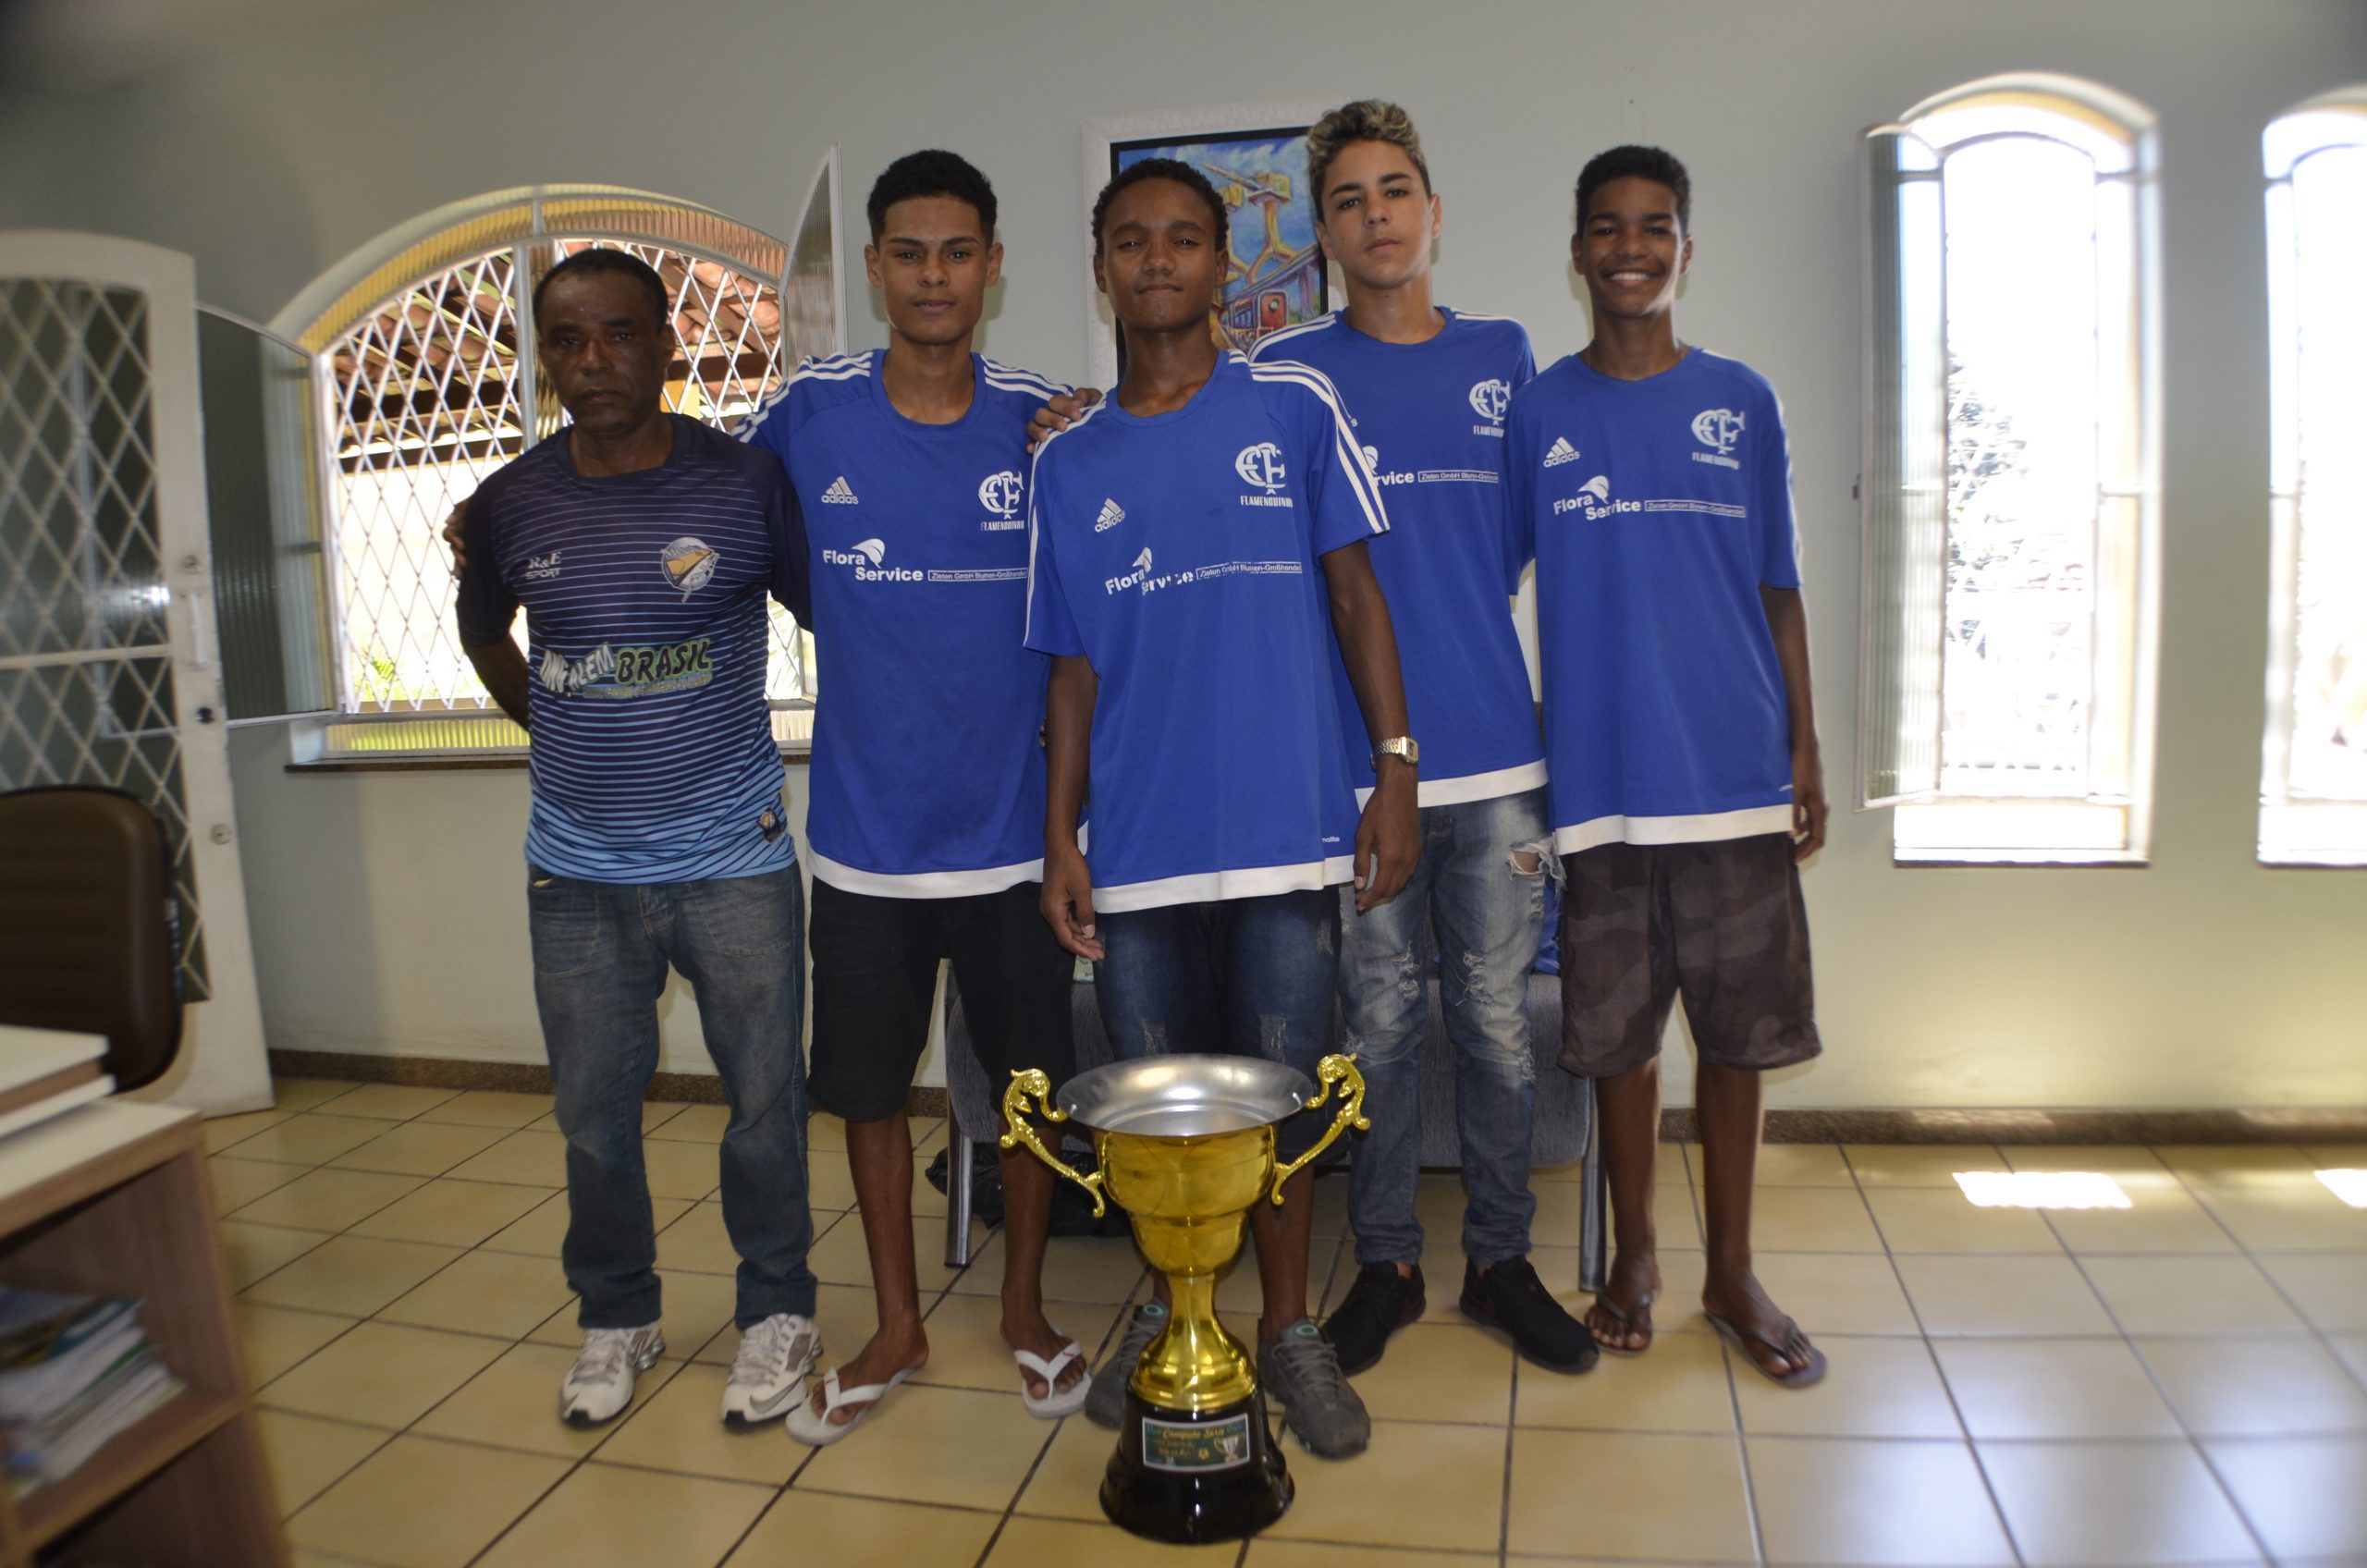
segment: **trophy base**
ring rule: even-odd
[[[1129,1388],[1117,1452],[1111,1456],[1098,1497],[1109,1519],[1134,1534],[1168,1542],[1190,1544],[1246,1537],[1280,1518],[1293,1501],[1294,1485],[1280,1447],[1271,1438],[1262,1391],[1233,1403],[1193,1415],[1152,1406]]]

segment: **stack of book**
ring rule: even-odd
[[[140,1302],[0,1286],[0,1433],[6,1433],[7,1481],[16,1497],[68,1475],[111,1439],[167,1402],[182,1389],[140,1322]]]

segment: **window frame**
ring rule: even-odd
[[[2296,683],[2300,676],[2300,564],[2304,528],[2301,436],[2305,405],[2300,285],[2300,217],[2294,176],[2310,158],[2333,150],[2367,149],[2367,81],[2314,96],[2278,114],[2263,129],[2263,208],[2269,364],[2271,576],[2264,686],[2262,781],[2255,854],[2262,865],[2367,866],[2367,798],[2353,800],[2314,795],[2293,789],[2291,766],[2296,723]]]
[[[1921,101],[1897,121],[1867,131],[1863,169],[1865,460],[1859,482],[1862,542],[1858,810],[1894,807],[1894,859],[1902,864],[2144,864],[2149,858],[2153,793],[2160,551],[2158,141],[2153,115],[2136,101],[2091,80],[2027,72],[1974,80]],[[1999,137],[2034,135],[2066,142],[2092,160],[2097,191],[2116,184],[2128,192],[2116,237],[2127,252],[2127,290],[2106,298],[2106,275],[2099,268],[2099,440],[2091,586],[2090,786],[2086,795],[1974,796],[1946,790],[1944,754],[1949,419],[1944,168],[1953,153]],[[2097,712],[2114,718],[2109,746],[2098,753]]]

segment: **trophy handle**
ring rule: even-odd
[[[1003,1098],[1002,1110],[1008,1130],[998,1138],[999,1147],[1008,1150],[1024,1145],[1041,1163],[1085,1189],[1092,1195],[1095,1219],[1106,1214],[1101,1170],[1085,1177],[1049,1150],[1028,1121],[1030,1096],[1035,1098],[1044,1119],[1055,1124],[1069,1120],[1066,1112],[1050,1105],[1051,1084],[1042,1070],[1015,1071]],[[1356,1092],[1361,1102],[1361,1079]]]
[[[1366,1085],[1351,1054],[1325,1056],[1317,1068],[1318,1092],[1301,1109],[1312,1109],[1324,1104],[1336,1085],[1343,1085],[1340,1107],[1330,1127],[1307,1150],[1294,1159],[1276,1166],[1271,1184],[1270,1202],[1279,1208],[1283,1203],[1283,1183],[1318,1157],[1351,1126],[1359,1131],[1369,1130],[1370,1121],[1362,1114]]]

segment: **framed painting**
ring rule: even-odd
[[[1095,118],[1085,125],[1085,211],[1110,178],[1147,157],[1173,158],[1203,172],[1227,206],[1230,240],[1219,300],[1211,312],[1210,331],[1220,348],[1247,351],[1262,337],[1319,316],[1329,308],[1327,270],[1316,238],[1314,192],[1307,189],[1306,129],[1330,105],[1309,100],[1221,105]],[[1114,319],[1092,280],[1089,240],[1085,263],[1088,352],[1087,381],[1100,388],[1114,386],[1122,367]]]

